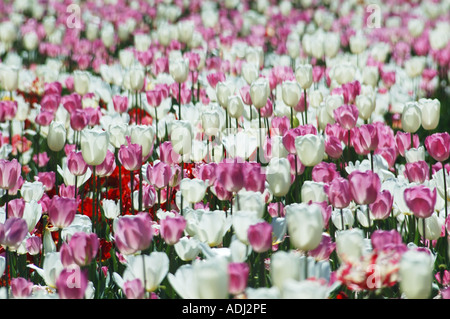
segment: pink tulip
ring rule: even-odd
[[[404,190],[404,199],[407,206],[416,217],[421,218],[426,218],[430,217],[433,213],[436,202],[437,194],[436,187],[432,190],[424,185],[418,185],[410,187]]]
[[[77,109],[81,109],[82,107],[82,101],[81,96],[77,93],[71,93],[73,94],[63,96],[61,99],[61,102],[63,106],[70,114],[74,112]]]
[[[350,188],[350,182],[346,179],[341,177],[337,177],[332,180],[329,184],[324,186],[324,190],[327,195],[329,199],[330,204],[336,208],[341,209],[347,207],[350,203],[352,199]]]
[[[216,88],[217,83],[222,82],[226,80],[225,74],[222,72],[214,72],[216,73],[211,73],[207,75],[207,80],[210,86],[214,89]]]
[[[244,186],[247,191],[264,192],[265,186],[266,176],[261,168],[261,164],[256,163],[243,162],[243,172],[245,180],[245,184]]]
[[[328,136],[328,137],[325,141],[325,151],[328,156],[333,159],[337,159],[340,158],[343,152],[343,148],[341,142],[337,137],[333,136]]]
[[[140,213],[131,216],[127,215],[119,218],[115,226],[115,242],[117,247],[121,253],[127,255],[134,254],[139,251],[147,249],[150,245],[153,237],[153,228],[152,230],[150,215],[146,213]]]
[[[255,252],[260,253],[265,252],[272,248],[272,235],[273,229],[272,225],[264,221],[265,222],[260,222],[252,225],[248,227],[247,233],[247,237],[250,244],[252,248]]]
[[[99,239],[95,233],[91,233],[89,234],[81,231],[73,234],[69,241],[67,245],[71,252],[73,262],[80,266],[86,266],[90,264],[98,254],[100,245]]]
[[[376,155],[381,155],[386,161],[389,167],[390,168],[394,167],[398,155],[397,151],[395,147],[385,147],[381,148],[377,148],[374,153]]]
[[[427,163],[428,162],[421,160],[423,161],[419,161],[405,164],[405,175],[408,179],[410,183],[423,183],[424,181],[429,179],[429,167]]]
[[[377,230],[372,233],[371,238],[371,243],[374,250],[379,252],[393,249],[401,253],[407,251],[407,246],[402,242],[402,238],[400,234],[395,230],[385,231],[387,230]]]
[[[187,222],[184,217],[179,215],[172,217],[168,216],[165,218],[160,220],[160,233],[165,242],[169,245],[173,245],[177,243],[183,234],[186,227]]]
[[[286,116],[282,116],[284,117],[273,117],[271,121],[271,134],[274,135],[279,135],[283,136],[286,132],[286,131],[290,129],[290,119]]]
[[[136,279],[126,281],[123,285],[122,289],[127,299],[144,299],[145,295],[145,290],[143,285],[140,279],[136,277]]]
[[[50,159],[47,154],[47,152],[41,152],[43,153],[39,153],[38,156],[36,155],[33,156],[33,161],[36,162],[39,167],[42,167],[46,166]]]
[[[42,248],[42,240],[40,237],[36,236],[32,236],[26,239],[26,249],[28,253],[29,254],[33,256],[39,254]]]
[[[15,217],[11,217],[6,220],[5,224],[1,224],[2,229],[0,239],[1,244],[9,247],[13,249],[17,249],[17,248],[22,242],[25,238],[28,232],[28,225],[24,219]]]
[[[433,157],[436,161],[440,162],[444,162],[449,158],[450,154],[450,134],[446,132],[442,133],[435,133],[426,137],[424,143],[427,150],[431,157]]]
[[[49,82],[44,83],[44,95],[54,94],[60,96],[62,92],[62,85],[60,82],[56,81],[54,82],[47,83]]]
[[[416,148],[418,147],[420,142],[419,139],[418,135],[413,135],[413,146],[411,146],[411,133],[401,132],[403,131],[397,131],[396,135],[395,136],[395,140],[396,146],[398,151],[401,156],[405,156],[405,152],[411,148]]]
[[[38,125],[43,126],[47,126],[53,121],[54,117],[54,113],[50,111],[47,111],[43,109],[41,109],[40,113],[36,116],[35,121]]]
[[[74,264],[69,267],[63,269],[60,273],[57,279],[56,283],[56,287],[58,292],[59,298],[64,299],[83,299],[88,285],[88,277],[86,269],[80,269],[80,267]]]
[[[89,120],[88,125],[91,126],[95,126],[100,124],[100,118],[103,116],[99,107],[93,108],[95,107],[87,107],[83,109],[86,113]]]
[[[140,169],[142,162],[142,146],[139,144],[131,144],[131,140],[128,140],[128,146],[122,145],[121,146],[118,152],[118,157],[120,162],[125,169],[130,171],[134,171]]]
[[[0,159],[0,188],[7,190],[14,189],[19,182],[21,175],[21,168],[22,170],[21,164],[14,157],[11,161]]]
[[[228,264],[229,286],[228,290],[230,294],[237,295],[244,292],[247,286],[249,274],[250,269],[247,263],[232,262]]]
[[[55,195],[51,200],[48,207],[48,213],[50,221],[54,226],[62,229],[69,226],[74,220],[78,205],[76,200],[73,198],[66,198]]]
[[[378,194],[377,198],[374,202],[369,205],[370,210],[372,214],[376,220],[382,220],[388,218],[391,212],[393,204],[394,199],[391,193],[387,190],[383,190]]]
[[[301,125],[295,128],[287,130],[282,139],[283,144],[287,151],[291,154],[296,154],[297,152],[295,146],[295,138],[299,136],[303,136],[308,134],[312,134],[316,135],[317,134],[317,130],[313,125],[309,124],[307,125]]]
[[[103,177],[110,176],[114,171],[116,167],[116,162],[114,153],[108,149],[104,160],[101,164],[96,166],[96,175],[99,177]]]
[[[46,191],[52,190],[54,188],[56,180],[56,176],[55,172],[39,172],[37,176],[36,175],[35,180],[42,182],[43,185]]]
[[[332,241],[332,240],[331,236],[327,233],[323,233],[321,241],[317,248],[316,248],[312,250],[308,251],[308,256],[309,256],[313,257],[316,261],[327,260],[328,260],[331,254],[334,250],[336,246],[336,243]]]
[[[335,179],[340,176],[339,172],[337,172],[335,163],[322,162],[313,167],[312,172],[312,180],[316,182],[330,183],[331,182]]]
[[[159,90],[151,90],[146,92],[147,101],[150,106],[155,108],[159,106],[161,104],[163,96],[162,92]]]
[[[18,277],[16,278],[12,278],[11,281],[11,291],[13,298],[18,299],[26,298],[30,296],[32,292],[33,283],[30,281],[22,277]]]
[[[13,120],[17,112],[18,105],[17,101],[2,100],[4,101],[0,101],[0,106],[1,112],[0,121],[2,121],[0,122]]]
[[[233,194],[229,191],[220,183],[216,180],[213,185],[212,188],[212,192],[216,195],[219,200],[223,201],[227,201],[231,199]]]
[[[121,113],[125,113],[128,109],[128,97],[124,96],[116,95],[112,98],[115,111],[121,114]]]
[[[56,94],[49,94],[43,96],[40,104],[42,109],[48,111],[55,113],[58,108],[61,101],[61,96]]]
[[[148,165],[147,167],[146,174],[148,181],[157,189],[161,189],[166,187],[169,183],[172,176],[172,171],[170,165],[167,164],[163,162],[159,162],[152,166]]]
[[[357,107],[355,105],[351,104],[346,104],[341,106],[334,110],[334,118],[335,120],[343,129],[348,130],[354,128],[358,119],[359,112]]]
[[[160,159],[163,162],[170,165],[177,163],[181,160],[181,155],[177,153],[173,150],[172,144],[170,141],[166,141],[160,145],[159,151]]]
[[[83,157],[81,151],[77,151],[79,152],[70,152],[67,158],[67,165],[70,172],[72,174],[75,176],[81,176],[85,174],[88,168],[88,164],[85,162]]]
[[[245,186],[245,182],[244,169],[243,164],[236,161],[225,161],[218,164],[217,169],[217,182],[221,184],[227,191],[236,193]]]
[[[239,91],[241,97],[244,103],[244,104],[248,105],[252,105],[252,103],[250,93],[250,86],[248,85],[244,85],[246,86],[241,87]]]
[[[306,167],[302,164],[298,156],[293,154],[288,154],[287,157],[288,160],[291,168],[290,171],[292,179],[293,181],[297,175],[300,175],[304,173]]]
[[[82,131],[89,123],[89,119],[88,115],[85,110],[86,109],[74,109],[70,114],[70,124],[71,128],[75,131]]]
[[[350,192],[354,201],[358,204],[365,205],[373,203],[376,199],[380,190],[381,186],[381,182],[379,176],[375,173],[369,170],[364,172],[358,171],[356,170],[349,174],[348,179],[350,183]]]
[[[208,185],[210,186],[214,185],[215,182],[217,178],[216,173],[217,163],[212,162],[212,163],[203,164],[199,166],[196,173],[196,177],[203,180],[204,182],[208,181]]]
[[[374,125],[370,124],[364,124],[359,127],[355,127],[352,131],[351,140],[352,138],[352,145],[354,148],[356,153],[360,155],[366,155],[373,151],[377,148],[378,144],[378,138],[377,129]]]
[[[10,200],[8,203],[8,218],[12,217],[21,218],[23,217],[23,215],[25,207],[25,200],[22,198],[15,198],[17,199]]]
[[[271,217],[285,217],[285,211],[283,203],[279,202],[273,202],[275,203],[270,203],[267,208],[268,212]]]

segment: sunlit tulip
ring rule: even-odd
[[[352,195],[353,200],[357,203],[361,205],[365,205],[373,203],[376,200],[381,187],[381,182],[379,176],[375,173],[369,170],[364,172],[360,171],[354,171],[349,174],[348,179],[350,183],[350,191]]]
[[[121,253],[128,255],[134,254],[149,247],[153,237],[153,233],[150,221],[150,215],[143,213],[136,214],[138,215],[123,216],[118,219],[114,225],[115,242]]]
[[[301,262],[300,255],[292,251],[287,252],[280,250],[271,255],[270,274],[273,285],[279,289],[283,287],[284,282],[289,279],[300,280],[301,272]]]
[[[424,143],[427,150],[431,157],[433,157],[436,161],[443,162],[449,158],[450,154],[450,137],[449,133],[445,132],[443,133],[435,133],[426,137]]]
[[[223,299],[227,298],[229,285],[228,264],[224,258],[217,257],[217,258],[195,261],[193,264],[193,274],[197,289],[197,294],[199,299]]]
[[[301,88],[299,84],[295,81],[284,81],[282,84],[282,94],[283,102],[290,107],[293,108],[299,103],[301,95]]]
[[[340,231],[336,237],[336,251],[340,259],[344,261],[355,262],[359,260],[363,253],[364,241],[364,234],[362,230],[357,228],[352,228],[354,229]]]
[[[296,68],[295,73],[295,77],[297,81],[303,90],[309,89],[313,82],[313,78],[312,65],[308,64],[301,64]]]
[[[266,106],[270,88],[267,80],[262,78],[259,78],[251,84],[250,89],[250,93],[252,104],[258,109],[260,109]]]
[[[430,217],[434,210],[436,202],[436,198],[437,194],[436,187],[432,190],[424,185],[420,184],[408,188],[404,190],[404,199],[406,204],[411,211],[416,217],[421,218],[425,218]]]
[[[312,134],[307,134],[303,136],[299,136],[295,138],[295,145],[298,157],[304,166],[311,167],[316,165],[322,161],[325,153],[325,147],[323,138],[320,136]]]
[[[101,164],[105,159],[109,142],[109,134],[105,131],[100,131],[92,129],[93,130],[83,130],[81,134],[81,151],[84,159],[87,164],[92,166],[96,166]]]
[[[123,279],[126,281],[133,280],[137,278],[141,280],[147,292],[152,292],[156,290],[166,276],[169,270],[169,258],[165,252],[159,252],[155,251],[148,255],[135,255],[128,256],[128,260],[127,267],[123,274]]]
[[[422,117],[420,109],[417,103],[413,103],[409,102],[410,103],[406,103],[403,109],[401,120],[402,126],[402,128],[405,132],[414,133],[419,129],[421,125],[421,121]]]
[[[270,161],[266,171],[266,178],[269,185],[270,190],[274,196],[283,196],[287,194],[290,188],[291,182],[291,177],[290,173],[291,169],[291,166],[289,162],[286,158],[281,158],[273,157]]]

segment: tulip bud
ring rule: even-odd
[[[150,153],[153,148],[155,136],[154,128],[149,125],[133,125],[129,127],[131,143],[140,145],[142,149],[142,155],[143,159],[147,157]]]
[[[7,91],[11,92],[17,90],[18,86],[19,74],[19,69],[16,67],[6,66],[2,66],[0,73],[1,78],[0,79],[0,83],[1,83],[4,90]]]
[[[254,63],[244,63],[242,66],[241,73],[246,82],[250,85],[251,84],[259,77],[259,70],[258,65],[257,65]]]
[[[136,252],[147,249],[150,245],[153,237],[153,232],[150,220],[150,215],[144,213],[140,213],[136,215],[127,215],[119,218],[114,225],[114,229],[115,239],[117,247],[122,254],[129,255],[135,254]]]
[[[439,162],[444,162],[449,158],[450,154],[450,134],[446,132],[442,133],[435,133],[426,137],[424,143],[427,150],[430,155],[434,159]]]
[[[307,181],[305,181],[302,186],[301,191],[301,195],[302,201],[303,203],[316,202],[314,203],[322,202],[327,200],[327,195],[324,188],[325,184],[321,182]]]
[[[190,154],[192,147],[192,135],[193,137],[192,128],[190,122],[182,120],[177,121],[172,124],[171,132],[170,137],[173,149],[175,152],[181,155]]]
[[[272,225],[264,221],[264,222],[257,223],[249,226],[247,233],[247,237],[250,245],[255,252],[260,253],[267,251],[272,248],[272,235],[273,229]]]
[[[110,48],[114,43],[114,41],[115,31],[113,25],[110,23],[108,23],[104,25],[101,30],[101,39],[103,44],[106,48]]]
[[[364,95],[358,95],[355,100],[355,103],[357,108],[359,112],[359,117],[364,120],[368,120],[372,114],[375,109],[375,104],[373,100],[370,96]]]
[[[62,229],[68,227],[74,220],[77,209],[77,200],[72,198],[67,198],[56,196],[55,195],[52,199],[48,208],[48,212],[49,218],[52,224],[56,227]]]
[[[207,136],[215,136],[218,134],[220,127],[220,117],[218,112],[214,110],[210,111],[206,111],[202,113],[201,117],[202,127],[204,131]]]
[[[295,146],[298,156],[300,160],[304,166],[311,167],[316,165],[322,161],[325,153],[325,147],[323,138],[320,136],[312,134],[307,134],[302,136],[297,136],[295,139]]]
[[[321,91],[319,90],[314,90],[310,92],[308,97],[309,99],[309,105],[315,108],[319,108],[319,107],[323,100],[323,96]]]
[[[109,219],[113,220],[120,215],[120,210],[119,203],[116,204],[114,200],[106,199],[104,199],[101,204],[106,218]]]
[[[180,189],[183,196],[188,202],[193,204],[201,201],[205,195],[206,190],[207,186],[203,180],[195,178],[193,179],[186,178],[180,181]]]
[[[399,276],[400,274],[400,289],[408,299],[425,299],[430,297],[431,293],[433,276],[432,277],[433,261],[430,255],[426,252],[414,250],[410,250],[403,254],[400,263]]]
[[[312,65],[308,64],[305,64],[298,66],[296,70],[295,71],[295,76],[297,81],[304,90],[309,89],[313,82],[313,78]]]
[[[272,281],[273,286],[277,287],[278,289],[282,289],[284,282],[290,279],[298,280],[299,282],[301,275],[301,261],[300,256],[292,251],[287,252],[280,250],[271,255],[270,269],[270,273]]]
[[[24,34],[23,39],[23,43],[26,50],[31,51],[35,50],[37,48],[39,41],[39,39],[37,33],[33,31],[31,31]]]
[[[401,120],[402,128],[405,132],[414,133],[420,128],[422,116],[420,109],[417,103],[413,102],[410,102],[406,103],[403,109]]]
[[[431,189],[421,184],[404,189],[404,199],[407,206],[417,218],[427,218],[431,216],[434,211],[435,206],[437,197],[437,193],[436,188]]]
[[[227,105],[229,97],[233,94],[233,91],[231,85],[222,81],[221,81],[217,83],[215,88],[216,92],[217,102],[218,100],[219,105],[225,108]]]
[[[47,140],[48,147],[54,152],[58,152],[63,149],[64,146],[66,141],[66,129],[63,123],[54,121],[50,124]]]

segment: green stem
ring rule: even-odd
[[[143,178],[142,174],[142,170],[143,169],[139,168],[139,212],[143,211],[142,210],[142,205],[143,197],[142,186]]]
[[[179,120],[182,120],[181,113],[181,83],[179,83],[179,90],[178,94],[179,100]]]
[[[134,215],[134,207],[133,203],[134,197],[133,191],[134,189],[134,171],[130,171],[130,193],[131,205],[130,210],[131,208],[131,214]]]
[[[305,111],[304,109],[305,117],[305,124],[304,122],[305,126],[308,122],[307,115],[307,93],[305,88],[304,90],[304,105]]]

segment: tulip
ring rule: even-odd
[[[331,236],[327,233],[323,233],[321,241],[319,245],[315,249],[308,251],[308,256],[309,256],[313,257],[316,261],[327,260],[328,260],[331,254],[335,249],[336,245],[332,240]]]
[[[152,126],[144,125],[134,125],[129,127],[130,133],[131,143],[140,145],[142,149],[142,159],[147,158],[153,148],[154,138],[155,138],[155,134],[154,130]]]
[[[267,251],[272,248],[272,235],[273,229],[272,225],[264,221],[264,222],[257,223],[249,226],[247,231],[247,235],[248,241],[253,250],[258,253],[262,253]]]
[[[190,154],[192,147],[192,135],[193,137],[192,127],[190,123],[186,121],[179,120],[179,121],[174,122],[171,131],[170,137],[172,144],[173,150],[177,153],[181,155]]]
[[[350,203],[352,198],[350,192],[350,183],[346,179],[341,177],[337,177],[330,182],[330,184],[325,186],[325,192],[326,192],[330,202],[330,204],[339,209],[347,207]]]
[[[89,123],[89,119],[88,115],[85,110],[81,109],[76,109],[71,112],[70,117],[70,124],[71,128],[75,131],[80,131],[84,129]]]
[[[363,253],[364,241],[364,234],[362,230],[357,228],[354,228],[349,230],[344,230],[338,233],[336,237],[336,251],[338,256],[342,261],[347,262],[357,262],[361,257]]]
[[[299,103],[301,95],[301,88],[299,84],[295,81],[284,81],[282,84],[282,94],[283,102],[288,106],[292,108],[293,108]]]
[[[92,233],[88,234],[84,232],[77,232],[73,234],[68,243],[68,246],[71,251],[73,260],[80,267],[89,265],[94,259],[97,255],[99,251],[100,246],[100,242],[96,234]]]
[[[15,198],[17,199],[10,200],[8,203],[8,218],[11,217],[22,218],[23,216],[24,211],[26,202],[25,201],[23,198]]]
[[[334,110],[334,113],[333,111],[335,121],[343,128],[346,130],[350,130],[351,129],[355,126],[358,119],[359,112],[357,107],[355,105],[351,104],[349,105],[343,105]]]
[[[241,68],[241,73],[246,82],[250,85],[252,83],[259,77],[259,66],[254,63],[252,63],[244,62]]]
[[[232,118],[239,119],[242,115],[244,111],[244,104],[242,99],[240,95],[230,95],[226,104],[228,113]]]
[[[237,203],[236,203],[240,210],[257,212],[257,217],[262,218],[265,210],[265,200],[263,194],[259,192],[241,190],[237,194],[237,200],[236,198]]]
[[[137,279],[127,281],[124,283],[122,289],[127,299],[144,299],[145,295],[145,291],[141,281],[139,278],[135,278]]]
[[[76,70],[74,73],[74,78],[73,76],[74,82],[74,89],[76,93],[82,96],[89,92],[90,78],[88,72]]]
[[[404,189],[404,199],[407,206],[414,215],[419,218],[427,218],[431,216],[434,211],[436,200],[437,192],[435,187],[433,190],[423,185],[417,185]]]
[[[375,109],[375,104],[371,96],[363,95],[358,95],[355,100],[355,103],[358,110],[358,114],[360,118],[364,120],[368,120],[371,116],[373,112]]]
[[[405,132],[414,133],[420,128],[421,124],[421,119],[422,117],[420,109],[417,103],[409,102],[407,103],[406,103],[403,109],[401,120],[402,128]]]
[[[410,149],[413,148],[418,148],[419,146],[419,140],[418,135],[413,135],[413,137],[411,140],[411,133],[407,133],[399,131],[398,131],[395,136],[395,140],[397,151],[401,154],[399,155],[405,156],[405,152]],[[411,145],[411,142],[413,142],[413,145]]]
[[[112,99],[114,108],[116,112],[121,113],[119,114],[125,113],[128,109],[128,97],[126,96],[115,95]]]
[[[263,78],[259,78],[253,82],[250,87],[250,93],[252,104],[258,109],[260,109],[266,106],[270,91],[269,85],[267,80]]]
[[[0,159],[0,188],[6,190],[11,190],[15,188],[20,182],[21,176],[21,165],[14,157],[11,161]]]
[[[421,75],[425,67],[425,63],[426,63],[425,57],[421,56],[415,56],[404,62],[404,67],[407,74],[410,78],[414,78]]]
[[[287,228],[290,236],[291,243],[297,248],[304,251],[308,251],[317,248],[321,240],[324,223],[320,207],[314,204],[310,205],[304,203],[296,204],[291,204],[285,207],[286,211]]]
[[[19,246],[25,238],[28,232],[28,227],[26,222],[23,218],[11,217],[6,220],[5,224],[1,224],[0,234],[0,240],[2,245],[6,246],[13,251],[17,250]]]
[[[367,205],[373,203],[376,199],[380,190],[381,186],[381,182],[379,176],[375,173],[369,170],[364,172],[356,170],[349,174],[348,179],[350,183],[350,190],[353,200],[358,204],[363,205]]]
[[[160,220],[160,232],[161,236],[168,245],[175,245],[180,239],[185,229],[187,222],[183,216],[176,216],[172,217],[168,216]]]
[[[295,71],[295,77],[297,81],[304,90],[309,89],[313,82],[313,74],[312,65],[308,64],[302,64],[297,67]]]
[[[231,220],[230,216],[227,217],[224,211],[194,211],[186,210],[184,213],[187,223],[186,231],[200,241],[207,243],[211,247],[219,245],[223,242],[223,237],[230,227],[231,225]]]
[[[0,80],[2,84],[3,89],[10,92],[14,91],[18,88],[19,78],[19,70],[17,67],[11,66],[6,66],[4,64],[0,74]]]
[[[414,250],[410,250],[403,254],[400,263],[399,273],[400,277],[400,289],[408,299],[425,299],[430,297],[432,286],[432,273],[433,261],[430,255],[426,252]]]
[[[117,202],[116,204],[114,200],[107,199],[103,199],[102,204],[102,206],[104,213],[105,218],[110,219],[114,219],[120,215],[120,208]]]
[[[311,167],[316,165],[322,161],[325,153],[325,147],[323,138],[320,136],[312,134],[307,134],[303,136],[299,136],[295,138],[295,145],[298,157],[304,166]]]
[[[274,157],[270,161],[266,171],[266,179],[269,185],[269,189],[274,196],[280,197],[285,196],[288,192],[290,188],[291,184],[291,177],[290,173],[291,169],[291,166],[289,162],[286,158],[279,158]]]
[[[122,123],[111,123],[108,128],[109,137],[111,145],[113,145],[116,149],[122,147],[120,146],[126,143],[126,136],[128,136],[128,124]]]
[[[34,256],[40,253],[42,248],[42,241],[40,237],[36,236],[32,236],[26,239],[26,247],[27,253],[33,256]]]
[[[172,172],[171,167],[167,164],[163,162],[158,162],[153,166],[147,166],[146,174],[149,181],[156,189],[162,189],[166,187],[167,187],[172,176]]]
[[[343,152],[342,144],[338,138],[334,136],[329,136],[325,141],[324,149],[325,147],[325,153],[330,157],[334,159],[339,159],[341,156]]]
[[[202,113],[201,118],[202,127],[204,131],[207,136],[215,136],[218,134],[220,127],[220,117],[218,112],[216,111],[206,111]]]
[[[140,66],[131,67],[129,70],[130,89],[135,92],[139,92],[143,88],[145,75],[144,69],[139,65]]]
[[[68,155],[67,160],[67,164],[68,168],[71,173],[72,174],[76,176],[81,176],[85,174],[88,168],[87,164],[84,160],[81,152],[72,152]]]
[[[382,190],[378,195],[376,200],[372,203],[369,205],[370,211],[372,214],[374,219],[377,220],[381,220],[385,219],[389,217],[392,210],[394,198],[389,190]]]
[[[83,158],[88,165],[95,166],[99,165],[105,160],[107,152],[107,148],[109,143],[109,134],[105,131],[99,131],[92,129],[88,130],[86,129],[81,132],[81,150]]]
[[[408,179],[410,183],[423,183],[424,181],[429,179],[429,168],[428,164],[424,161],[416,161],[418,162],[406,163],[405,166],[405,175]]]
[[[77,209],[77,200],[72,198],[67,198],[56,196],[54,196],[51,201],[49,207],[47,209],[50,221],[55,227],[62,229],[68,227],[74,220]]]
[[[79,266],[75,265],[71,265],[71,266],[62,270],[58,276],[56,283],[56,287],[58,291],[58,294],[61,299],[83,299],[88,285],[88,279],[87,270],[82,270]]]
[[[450,154],[450,134],[446,132],[442,133],[435,133],[426,137],[424,143],[427,150],[431,157],[433,157],[436,161],[440,162],[444,162],[449,158]]]
[[[170,74],[177,83],[182,83],[186,81],[189,73],[189,61],[185,59],[181,59],[170,60],[169,63],[169,72]]]
[[[422,125],[425,130],[434,130],[438,126],[440,117],[440,109],[441,105],[439,100],[435,99],[429,99],[421,98],[418,102],[422,117],[421,120]]]
[[[303,203],[307,203],[312,202],[316,203],[325,201],[327,200],[327,196],[325,190],[325,184],[321,182],[317,182],[306,180],[308,181],[304,181],[301,190],[301,198]]]
[[[205,195],[206,190],[207,186],[203,180],[195,178],[193,179],[186,178],[181,180],[180,185],[180,189],[183,196],[189,203],[197,203],[201,201]]]
[[[228,272],[228,263],[222,258],[218,257],[216,258],[208,259],[201,261],[195,261],[193,264],[193,274],[197,289],[198,299],[224,299],[228,297],[228,294],[230,283]]]
[[[336,178],[340,176],[336,169],[336,165],[333,163],[322,162],[318,164],[312,169],[311,177],[312,176],[312,181],[317,182],[330,183]]]
[[[378,146],[379,142],[378,131],[374,125],[370,124],[365,124],[352,130],[353,135],[352,136],[352,145],[354,146],[356,154],[365,155],[376,150]]]
[[[271,255],[270,269],[270,273],[273,286],[277,287],[278,289],[282,289],[284,283],[289,279],[300,280],[301,272],[301,261],[300,256],[292,251],[287,252],[282,250],[280,250]]]
[[[121,164],[126,170],[133,171],[140,169],[142,162],[142,149],[141,145],[137,144],[130,144],[131,140],[128,138],[128,146],[122,145],[118,152],[118,158]]]
[[[114,225],[115,240],[117,247],[122,254],[129,255],[135,254],[136,252],[144,250],[150,246],[153,236],[153,232],[150,221],[150,216],[145,213],[139,213],[135,215],[128,215],[120,217]]]
[[[33,283],[30,281],[26,279],[21,277],[19,277],[11,279],[11,291],[13,298],[18,299],[28,298],[31,295],[33,287]]]
[[[175,250],[179,258],[184,261],[189,261],[193,260],[197,257],[201,250],[200,247],[200,243],[196,238],[184,236],[184,237],[180,238],[174,245]]]
[[[237,238],[242,242],[247,245],[249,244],[247,234],[248,236],[248,228],[253,225],[262,221],[262,219],[258,216],[256,211],[248,211],[240,210],[232,214],[232,220],[233,228]]]
[[[104,177],[112,175],[116,167],[116,161],[114,153],[112,152],[108,149],[107,152],[106,156],[104,160],[100,165],[96,166],[96,176],[100,177]]]
[[[248,276],[249,278],[250,269],[247,263],[232,262],[228,264],[229,288],[229,293],[233,295],[238,295],[244,292],[247,286]]]
[[[437,240],[441,237],[442,233],[442,230],[445,223],[444,220],[446,219],[442,216],[438,216],[437,213],[433,213],[431,216],[422,220],[422,223],[419,224],[418,229],[420,235],[429,240]]]

